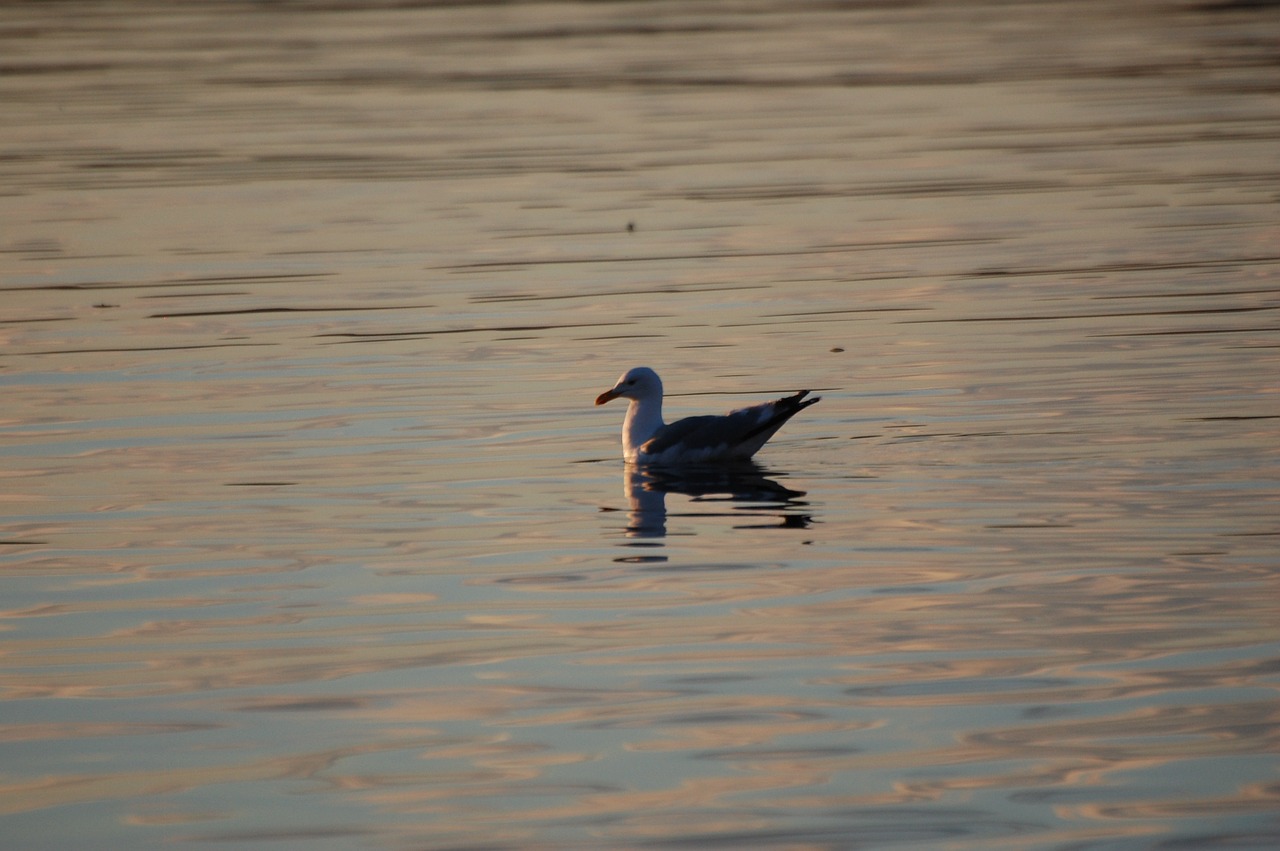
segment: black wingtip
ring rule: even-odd
[[[768,421],[753,429],[743,438],[745,440],[771,429],[775,430],[802,410],[822,400],[820,396],[805,400],[805,398],[811,391],[803,390],[791,396],[780,399],[773,403],[775,414]]]
[[[780,400],[779,401],[783,403],[788,403],[788,407],[793,406],[795,411],[797,412],[820,401],[822,397],[814,397],[810,399],[805,398],[811,391],[806,389],[800,391],[794,395]]]

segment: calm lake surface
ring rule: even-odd
[[[1270,2],[790,3],[763,2],[463,3],[7,2],[0,13],[0,832],[10,849],[411,849],[878,848],[1015,849],[1274,848],[1280,841],[1280,11]],[[626,469],[619,454],[622,407],[591,401],[637,363],[664,374],[670,416],[718,412],[808,387],[822,396],[758,455],[759,469],[681,476]]]

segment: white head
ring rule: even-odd
[[[601,405],[617,398],[625,398],[632,400],[662,399],[663,386],[660,378],[654,370],[642,366],[633,368],[619,378],[614,387],[596,398],[595,405]]]

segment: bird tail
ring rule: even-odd
[[[773,403],[774,409],[773,416],[753,429],[744,437],[744,441],[767,432],[775,431],[782,426],[785,422],[805,408],[821,401],[821,397],[805,398],[812,391],[808,390],[803,390],[794,395],[777,400]]]

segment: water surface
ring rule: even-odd
[[[1077,2],[1049,4],[467,4],[9,3],[1,14],[0,187],[0,456],[0,825],[13,848],[1001,848],[1270,847],[1280,841],[1277,687],[1280,629],[1280,182],[1279,24],[1268,3]],[[669,416],[723,410],[807,387],[824,396],[767,446],[754,471],[687,475],[626,470],[619,457],[620,407],[590,404],[625,368],[644,362],[665,375]]]

